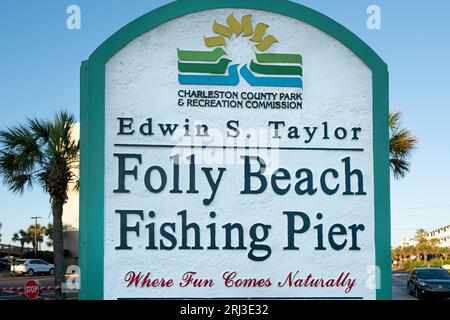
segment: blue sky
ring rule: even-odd
[[[350,29],[371,46],[388,63],[390,70],[390,106],[404,112],[404,124],[412,129],[420,140],[419,148],[414,155],[410,174],[403,181],[392,181],[391,187],[392,209],[392,242],[396,245],[402,238],[410,236],[420,227],[428,229],[450,224],[450,144],[447,139],[450,114],[450,44],[449,38],[450,4],[448,0],[413,1],[401,0],[333,0],[297,1],[331,17]],[[0,34],[2,41],[0,53],[0,128],[14,125],[30,116],[49,117],[57,110],[66,109],[79,116],[79,65],[102,41],[128,22],[157,7],[170,2],[154,0],[39,0],[3,0],[0,9]],[[0,221],[3,225],[2,232],[2,243],[9,243],[13,233],[31,223],[31,216],[38,215],[43,217],[41,222],[45,224],[51,221],[48,197],[38,189],[20,196],[11,195],[4,186],[0,186]],[[382,29],[369,31],[366,26],[367,7],[373,4],[380,6],[382,15]],[[66,29],[67,7],[72,4],[80,6],[82,14],[81,30],[70,30]]]

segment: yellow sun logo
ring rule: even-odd
[[[250,40],[256,43],[255,45],[258,50],[263,52],[270,48],[274,43],[278,42],[277,38],[272,35],[264,36],[269,26],[263,23],[258,23],[254,29],[253,27],[250,14],[243,16],[239,22],[232,13],[226,19],[227,26],[214,21],[212,29],[218,36],[204,37],[204,42],[207,47],[215,47],[222,46],[226,47],[226,38],[231,39],[233,34],[237,37],[241,35],[244,37],[251,37]]]
[[[303,88],[303,57],[297,53],[265,53],[273,44],[279,42],[275,36],[265,33],[270,26],[260,22],[253,27],[250,14],[242,16],[240,21],[231,13],[226,19],[226,25],[220,23],[215,20],[212,27],[215,36],[204,36],[204,42],[207,47],[216,47],[207,51],[177,49],[178,63],[178,82],[183,85],[210,85],[237,86],[242,78],[251,86]],[[258,52],[252,49],[252,56],[249,61],[240,65],[238,61],[233,61],[233,53],[229,56],[224,48],[227,44],[227,39],[231,40],[233,36],[249,37],[250,41],[254,42]],[[239,46],[237,50],[243,50]]]

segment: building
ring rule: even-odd
[[[450,247],[450,225],[447,225],[447,226],[439,228],[428,233],[428,237],[431,238],[435,238],[439,240],[439,246],[442,247]]]
[[[426,238],[429,240],[434,238],[439,240],[439,247],[450,247],[450,225],[448,225],[428,232],[426,232]],[[400,243],[400,246],[413,246],[417,244],[418,240],[417,236],[415,236],[408,239],[406,239]]]

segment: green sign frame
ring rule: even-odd
[[[81,97],[80,108],[81,152],[79,260],[81,285],[79,298],[85,300],[103,300],[104,250],[104,172],[105,86],[105,65],[109,59],[131,41],[160,24],[188,14],[211,9],[230,8],[252,9],[272,12],[299,20],[320,30],[339,41],[348,48],[371,69],[373,80],[373,135],[375,235],[376,263],[379,268],[379,274],[377,280],[379,287],[376,292],[377,300],[391,300],[390,209],[389,136],[388,120],[389,112],[389,95],[388,68],[384,61],[364,42],[352,32],[332,19],[318,12],[299,4],[284,0],[179,0],[154,10],[131,22],[114,34],[96,49],[89,58],[81,64],[81,82],[80,87]]]

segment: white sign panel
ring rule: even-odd
[[[277,298],[376,299],[376,267],[374,162],[373,75],[367,64],[344,44],[310,24],[276,13],[252,9],[230,9],[226,8],[190,13],[160,24],[129,42],[105,63],[104,98],[103,295],[105,299],[132,298]]]

